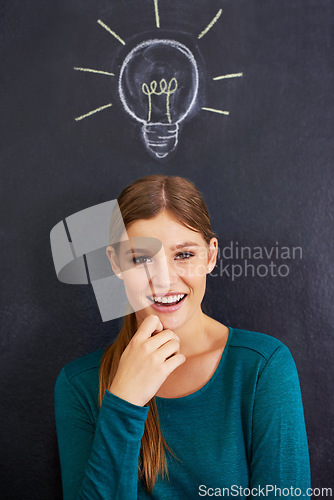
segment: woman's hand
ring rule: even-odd
[[[158,316],[154,315],[150,315],[144,319],[140,326],[123,352],[119,362],[118,368],[113,381],[109,388],[109,392],[135,405],[144,406],[156,393],[162,384],[170,374],[174,370],[186,360],[185,356],[179,353],[180,343],[179,337],[172,331],[164,328]]]

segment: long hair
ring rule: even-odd
[[[139,179],[132,183],[122,191],[118,199],[118,204],[124,224],[125,229],[134,221],[142,219],[151,219],[165,209],[177,221],[186,227],[202,234],[207,245],[215,235],[212,230],[207,208],[201,195],[192,182],[177,176],[152,175]],[[177,458],[161,434],[155,396],[148,403],[149,409],[139,455],[138,475],[147,491],[151,493],[159,473],[163,477],[168,474],[165,449]],[[115,376],[121,356],[137,329],[137,322],[135,312],[125,316],[122,327],[115,341],[105,349],[101,363],[99,375],[99,402],[101,406],[105,392],[111,384]],[[113,225],[113,219],[111,219],[111,240],[116,241],[120,228],[120,224]]]

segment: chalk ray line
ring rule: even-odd
[[[222,13],[222,9],[219,9],[218,13],[216,15],[204,30],[198,35],[198,39],[201,39],[213,26],[216,23],[220,17]]]
[[[229,111],[225,111],[211,108],[202,107],[202,110],[204,110],[216,113],[227,115],[229,115]]]
[[[241,73],[228,74],[219,76],[213,78],[213,80],[218,80],[230,78],[240,77],[244,76],[243,75],[242,71]]]
[[[125,41],[113,31],[104,23],[99,19],[97,22],[107,31],[112,35],[121,43],[124,45],[125,45]]]
[[[108,104],[102,106],[85,114],[75,118],[75,121],[78,121],[83,119],[107,108],[112,106],[112,103],[108,103]]]
[[[102,71],[89,68],[75,67],[72,69],[85,72],[89,72],[93,73],[102,74],[110,76],[115,76],[115,74],[110,72]]]
[[[160,20],[158,6],[158,0],[154,0],[155,16],[156,20],[156,24],[157,28],[160,28]]]

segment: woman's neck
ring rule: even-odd
[[[189,356],[204,352],[210,348],[211,341],[210,330],[211,321],[215,321],[205,315],[200,308],[197,313],[192,316],[188,321],[179,328],[174,330],[180,339],[180,352],[186,356]]]

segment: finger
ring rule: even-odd
[[[158,318],[159,320],[157,328],[155,329],[151,336],[155,336],[158,333],[164,330],[164,327],[160,319],[161,318]]]
[[[171,339],[156,350],[154,355],[157,356],[157,357],[160,362],[164,362],[167,358],[179,352],[180,344],[176,339]]]
[[[180,344],[180,339],[176,333],[171,330],[167,329],[160,332],[159,332],[147,340],[148,345],[149,345],[152,352],[160,347],[167,342],[173,339],[179,342]]]
[[[179,366],[183,364],[186,360],[186,358],[183,354],[179,353],[176,354],[168,358],[164,363],[167,370],[169,374],[173,371]]]
[[[144,341],[151,337],[152,333],[157,331],[158,332],[162,330],[163,330],[163,326],[158,316],[154,315],[148,315],[143,321],[134,335],[133,338]]]

